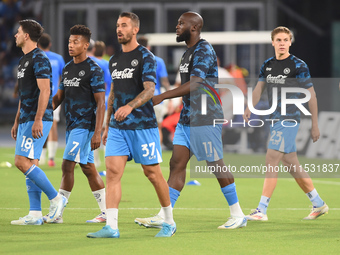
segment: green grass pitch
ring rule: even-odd
[[[314,179],[314,184],[322,198],[326,201],[330,208],[329,214],[314,221],[303,221],[302,218],[308,215],[310,203],[306,196],[291,178],[280,178],[268,210],[269,222],[249,222],[246,228],[231,230],[220,230],[216,228],[225,222],[229,216],[229,209],[215,178],[194,178],[200,182],[202,186],[185,186],[174,210],[174,217],[177,224],[177,232],[172,238],[158,239],[153,237],[159,229],[146,229],[134,223],[135,217],[148,217],[158,212],[159,204],[154,189],[142,172],[140,166],[132,162],[127,164],[122,181],[123,194],[119,212],[119,227],[121,235],[120,239],[88,239],[85,234],[101,229],[104,224],[89,224],[84,222],[100,213],[87,181],[78,166],[75,171],[75,184],[68,204],[64,213],[64,224],[45,224],[41,226],[11,226],[10,221],[26,215],[28,211],[28,201],[24,176],[14,167],[0,167],[0,254],[83,254],[233,254],[339,254],[340,240],[340,179],[332,178],[322,178]],[[235,178],[239,200],[245,214],[257,206],[261,195],[263,178]],[[238,166],[264,163],[264,155],[247,155],[227,154],[225,158],[226,163]],[[42,166],[55,188],[59,188],[61,176],[62,149],[58,149],[57,167]],[[13,164],[14,158],[14,148],[0,148],[0,162],[7,161]],[[163,152],[162,172],[167,180],[168,174],[168,163],[172,152]],[[334,160],[309,159],[301,157],[300,161],[307,164],[340,163]],[[42,193],[42,205],[44,215],[48,212],[49,203],[46,196]],[[192,180],[188,171],[186,182]],[[99,171],[105,170],[102,166]]]

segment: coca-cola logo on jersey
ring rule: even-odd
[[[75,87],[79,87],[79,86],[81,79],[82,78],[78,78],[74,77],[73,79],[69,79],[65,78],[63,84],[64,82],[64,86]]]
[[[135,69],[133,68],[126,68],[122,71],[119,71],[116,69],[113,71],[111,75],[112,79],[129,79],[133,78],[133,73]]]
[[[183,64],[180,65],[179,69],[180,73],[188,73],[189,71],[189,63],[184,63],[186,64],[181,65]]]
[[[25,70],[27,69],[24,68],[20,70],[17,74],[17,79],[23,78],[25,75]]]
[[[285,79],[286,81],[287,76],[283,75],[273,76],[270,74],[269,74],[266,79],[267,83],[281,84],[285,84]]]

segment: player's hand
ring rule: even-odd
[[[314,144],[320,137],[320,132],[318,126],[313,127],[312,125],[311,133],[311,137],[313,141]]]
[[[38,120],[34,121],[34,122],[32,126],[32,134],[33,138],[38,139],[42,137],[43,135],[43,125],[42,120]]]
[[[243,119],[248,122],[249,119],[251,115],[251,113],[248,107],[247,107],[243,115]]]
[[[106,145],[108,134],[108,127],[106,126],[102,136],[103,145],[107,146]]]
[[[152,97],[153,106],[160,104],[163,100],[162,96],[161,95],[157,95],[157,96]]]
[[[91,150],[95,150],[100,147],[101,140],[101,136],[100,133],[94,133],[91,140]]]
[[[128,104],[119,108],[118,109],[115,113],[114,116],[116,120],[120,122],[122,121],[132,112],[133,108],[129,105]]]
[[[11,137],[16,141],[17,138],[18,124],[15,122],[11,130]]]

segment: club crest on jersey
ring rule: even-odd
[[[132,60],[131,64],[134,68],[135,67],[138,65],[138,61],[139,60],[136,59]]]
[[[79,73],[80,78],[81,77],[85,75],[85,71],[83,70],[82,69]]]
[[[283,74],[289,74],[290,73],[290,69],[289,68],[285,68],[283,72],[285,73]]]
[[[29,61],[26,61],[24,65],[24,67],[27,67],[29,65]]]

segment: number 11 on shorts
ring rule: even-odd
[[[205,151],[207,156],[211,156],[213,152],[212,149],[212,142],[210,141],[208,142],[204,142],[202,143],[204,146]]]

